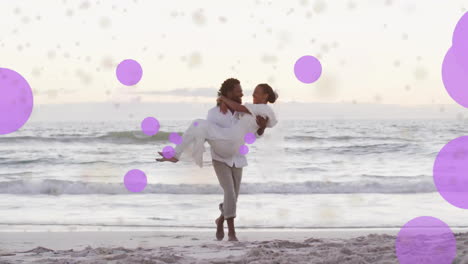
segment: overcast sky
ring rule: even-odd
[[[36,104],[54,104],[74,102],[213,102],[217,90],[224,79],[231,77],[240,79],[244,90],[249,93],[257,83],[269,82],[280,93],[280,102],[333,102],[395,104],[456,104],[445,91],[440,75],[442,60],[451,43],[452,33],[457,22],[466,10],[462,0],[443,1],[439,0],[364,0],[226,1],[222,0],[174,1],[74,1],[70,0],[16,1],[0,0],[0,66],[12,69],[23,75],[33,88]],[[303,84],[295,78],[293,71],[295,61],[304,54],[319,57],[323,67],[322,77],[314,84]],[[128,87],[119,83],[115,75],[115,66],[124,59],[136,59],[143,68],[143,78],[137,86]],[[243,101],[252,101],[248,93]]]

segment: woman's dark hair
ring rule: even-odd
[[[234,78],[229,78],[224,81],[221,86],[217,93],[218,97],[222,95],[223,96],[227,96],[227,93],[233,90],[235,86],[236,85],[240,84],[240,81]],[[219,106],[219,102],[217,105]]]
[[[265,94],[266,92],[268,95],[267,101],[271,103],[273,103],[277,100],[278,96],[276,92],[274,91],[273,91],[272,87],[265,83],[261,83],[263,84],[258,84],[258,86],[262,87]]]

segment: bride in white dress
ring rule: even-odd
[[[220,156],[229,157],[234,155],[244,143],[244,138],[247,133],[255,133],[259,127],[255,117],[258,115],[268,118],[267,127],[273,127],[278,123],[274,112],[271,107],[266,104],[274,103],[278,96],[268,84],[259,84],[255,89],[253,95],[253,104],[247,103],[243,105],[238,103],[223,96],[219,97],[218,101],[225,104],[229,108],[240,113],[240,119],[235,125],[229,128],[224,128],[203,119],[197,119],[193,121],[182,137],[182,143],[176,146],[174,156],[170,158],[165,158],[162,152],[157,152],[163,157],[155,160],[162,161],[178,162],[182,154],[188,152],[198,166],[202,168],[203,160],[204,144],[206,140],[210,145]]]

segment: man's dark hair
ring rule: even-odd
[[[234,78],[229,78],[223,82],[219,90],[218,91],[218,97],[222,95],[227,97],[227,93],[233,90],[235,86],[236,85],[240,84],[240,81]],[[219,107],[219,102],[218,105]]]

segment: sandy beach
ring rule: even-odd
[[[318,230],[258,231],[244,230],[238,231],[239,242],[218,241],[214,238],[214,233],[207,230],[199,231],[166,231],[100,232],[2,232],[0,244],[0,263],[187,263],[372,263],[398,263],[395,252],[395,236],[399,230],[393,229],[377,229],[349,230],[341,229],[339,230]],[[468,263],[468,233],[454,233],[457,240],[457,257],[453,263]]]

